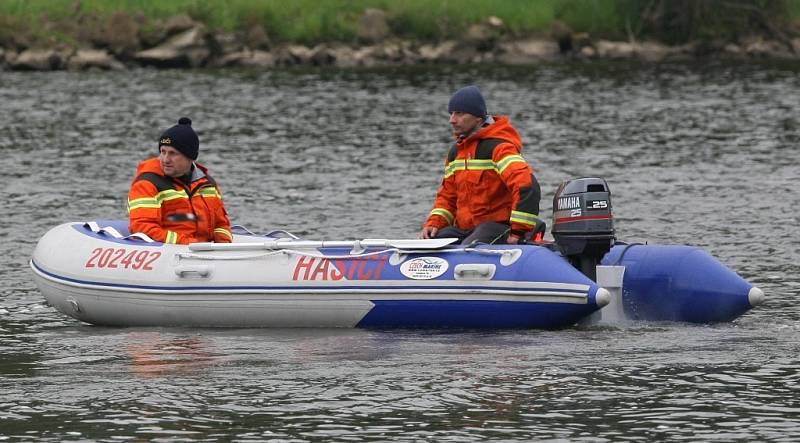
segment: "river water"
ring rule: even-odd
[[[0,195],[3,222],[0,237],[0,441],[565,441],[800,441],[800,216],[800,64],[692,64],[567,63],[523,68],[422,68],[367,71],[133,71],[114,73],[0,73],[0,166],[7,181]],[[76,220],[124,218],[127,188],[138,161],[155,153],[158,134],[184,114],[192,118],[201,138],[201,158],[221,184],[233,220],[259,232],[281,227],[310,239],[400,238],[414,236],[432,204],[449,141],[446,104],[452,90],[476,82],[484,89],[491,113],[509,114],[526,142],[525,156],[537,173],[543,189],[542,216],[549,219],[556,185],[571,177],[602,176],[611,184],[618,238],[628,241],[701,246],[765,291],[768,301],[730,324],[642,323],[548,331],[239,330],[93,327],[73,320],[48,307],[33,284],[28,262],[38,237],[55,224]]]

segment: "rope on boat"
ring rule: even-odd
[[[286,230],[279,229],[270,231],[264,234],[259,234],[255,233],[244,226],[240,225],[232,225],[230,230],[234,231],[238,230],[252,236],[275,237],[275,234],[282,234],[286,238],[291,238],[297,240],[301,238]]]
[[[116,239],[138,239],[150,243],[154,243],[154,240],[144,233],[135,233],[127,236],[123,236],[118,230],[111,226],[100,227],[97,222],[91,221],[89,222],[85,222],[83,226],[89,229],[94,233],[108,235]]]
[[[359,258],[378,255],[391,252],[404,253],[411,253],[420,251],[405,251],[397,249],[388,249],[366,253],[347,255],[328,255],[317,253],[288,249],[283,249],[274,251],[261,253],[241,255],[229,256],[211,255],[183,252],[175,254],[178,258],[185,259],[216,260],[243,260],[260,258],[283,254],[289,255],[294,254],[309,257],[328,259],[338,259]]]
[[[622,262],[622,260],[629,249],[630,249],[634,246],[642,245],[642,243],[633,243],[629,244],[622,242],[616,242],[615,245],[625,245],[622,251],[617,259],[612,265],[613,266],[619,266]]]
[[[216,255],[200,254],[188,252],[180,252],[175,255],[180,259],[217,260],[245,260],[262,258],[277,255],[284,254],[289,255],[294,254],[309,257],[325,259],[348,259],[368,257],[389,253],[406,254],[429,254],[433,251],[427,250],[407,250],[395,248],[391,248],[372,252],[342,255],[327,255],[316,252],[312,252],[290,249],[282,249],[274,251],[251,254],[229,255]],[[514,250],[500,250],[469,248],[459,249],[468,253],[474,253],[491,255],[512,256],[515,254]],[[446,252],[460,251],[458,249],[451,249]]]

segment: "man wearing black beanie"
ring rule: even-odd
[[[453,94],[448,104],[449,121],[455,140],[445,160],[444,177],[433,208],[420,233],[420,238],[433,238],[456,237],[464,244],[480,243],[503,243],[516,244],[522,241],[535,239],[543,234],[544,224],[538,217],[540,198],[540,188],[531,168],[521,154],[522,144],[520,135],[510,122],[507,116],[492,116],[487,113],[485,101],[478,87],[473,85],[462,88]]]
[[[209,175],[206,167],[195,162],[199,153],[199,138],[193,129],[189,118],[182,117],[177,124],[164,131],[159,139],[159,156],[142,161],[139,165],[128,196],[129,226],[131,233],[144,233],[154,240],[174,244],[186,244],[196,242],[232,242],[232,237],[229,218],[223,204],[221,191],[213,178]]]

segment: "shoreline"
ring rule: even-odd
[[[523,38],[511,36],[502,20],[494,16],[474,25],[459,40],[447,40],[436,43],[397,38],[388,33],[384,17],[378,14],[374,20],[364,20],[359,33],[360,43],[329,42],[312,46],[294,43],[271,44],[262,29],[257,26],[245,32],[210,32],[204,24],[183,15],[172,17],[156,33],[160,38],[145,39],[134,33],[114,33],[116,41],[98,41],[94,44],[74,47],[59,42],[44,48],[13,49],[0,47],[0,71],[115,70],[143,67],[176,69],[238,67],[262,69],[293,66],[327,66],[340,68],[456,64],[528,65],[563,60],[637,60],[645,62],[684,61],[719,58],[739,60],[800,60],[800,38],[772,38],[753,36],[737,41],[696,41],[680,45],[668,45],[654,41],[616,41],[591,38],[587,33],[576,33],[562,24],[555,23],[549,35]]]

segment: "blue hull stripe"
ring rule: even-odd
[[[375,305],[356,326],[362,328],[522,328],[556,329],[571,326],[582,318],[596,310],[596,306],[561,303],[526,303],[502,301],[423,300],[389,301],[372,301]]]

